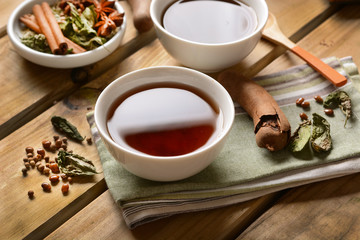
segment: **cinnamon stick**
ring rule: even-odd
[[[76,54],[79,53],[86,52],[86,49],[82,48],[82,47],[75,43],[71,40],[65,37],[64,38],[65,40],[68,45],[68,48],[71,49],[72,49],[72,53]]]
[[[47,2],[43,2],[41,5],[42,9],[49,24],[52,32],[59,47],[62,53],[65,54],[68,48],[68,46],[64,38],[64,36],[61,30],[53,13],[51,9],[49,4]]]
[[[37,33],[42,33],[40,28],[36,21],[35,17],[33,17],[35,16],[31,14],[27,14],[25,15],[21,17],[20,16],[20,21],[24,23],[27,27]]]
[[[285,115],[274,99],[263,87],[239,73],[231,70],[227,70],[219,74],[218,79],[219,83],[223,85],[235,101],[237,101],[240,105],[249,115],[253,120],[254,125],[255,139],[258,146],[269,150],[270,151],[277,151],[286,147],[289,141],[291,132],[291,127]]]
[[[35,16],[31,14],[27,14],[21,17],[20,16],[20,21],[24,23],[27,27],[37,33],[42,33],[42,32],[38,24],[37,23]],[[86,49],[83,48],[69,39],[64,36],[64,38],[67,44],[68,44],[68,48],[73,49],[72,53],[73,52],[75,54],[79,53],[86,52]]]
[[[51,50],[53,54],[61,54],[62,52],[60,49],[54,36],[50,26],[40,5],[38,4],[37,4],[33,6],[33,9],[32,9],[37,22],[41,30],[41,31],[45,36]]]

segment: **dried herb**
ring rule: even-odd
[[[332,142],[330,134],[330,125],[327,121],[326,119],[315,113],[313,113],[313,125],[312,134],[310,140],[312,148],[317,152],[324,152],[329,151],[332,147]]]
[[[69,138],[79,141],[82,141],[86,138],[82,136],[81,135],[78,131],[77,128],[64,118],[57,116],[53,116],[51,119],[52,124],[57,130],[66,134]]]
[[[89,160],[77,154],[70,153],[65,151],[59,151],[58,156],[58,164],[62,172],[69,176],[88,176],[93,175],[98,173],[93,163]]]
[[[345,114],[346,118],[344,126],[346,126],[347,121],[351,116],[352,115],[351,100],[349,96],[346,92],[342,91],[337,91],[328,95],[324,101],[323,105],[325,108],[329,108],[333,109],[339,107],[344,114]]]
[[[293,136],[291,138],[289,146],[291,151],[294,152],[298,152],[302,151],[309,141],[311,136],[311,122],[310,120],[306,120],[301,123],[295,131]]]

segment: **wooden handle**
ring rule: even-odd
[[[153,27],[153,23],[150,16],[150,6],[151,0],[128,0],[128,2],[132,9],[134,26],[140,33],[148,31]]]
[[[344,86],[347,82],[347,81],[346,77],[342,75],[325,63],[318,58],[314,56],[313,55],[302,48],[298,46],[296,46],[290,49],[290,50],[300,57],[316,70],[322,75],[330,81],[337,87]]]

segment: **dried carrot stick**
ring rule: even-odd
[[[218,80],[226,89],[235,101],[237,101],[240,105],[250,116],[253,119],[256,142],[259,147],[267,148],[270,151],[275,151],[283,149],[288,144],[291,133],[290,125],[285,115],[271,95],[262,87],[253,81],[236,72],[228,70],[228,71],[223,72],[218,76]]]
[[[64,38],[64,36],[61,30],[53,13],[51,9],[49,4],[47,2],[43,2],[41,5],[43,11],[52,31],[56,41],[62,53],[65,54],[68,48],[68,46]]]
[[[37,23],[35,16],[31,14],[27,14],[21,17],[20,16],[20,20],[30,29],[37,33],[42,33],[42,32],[38,24]],[[86,49],[83,48],[69,39],[65,37],[64,38],[65,40],[68,45],[68,48],[73,49],[72,53],[76,54],[79,53],[86,52]]]
[[[35,16],[37,22],[41,30],[41,31],[45,36],[51,50],[53,54],[60,54],[62,53],[59,47],[48,22],[46,19],[45,15],[40,5],[38,4],[37,4],[33,6],[33,12]]]

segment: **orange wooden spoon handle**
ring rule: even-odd
[[[347,81],[346,77],[342,75],[334,69],[332,68],[328,65],[302,48],[298,46],[296,46],[290,49],[290,50],[300,57],[321,74],[330,81],[336,86],[339,87],[345,85]]]

